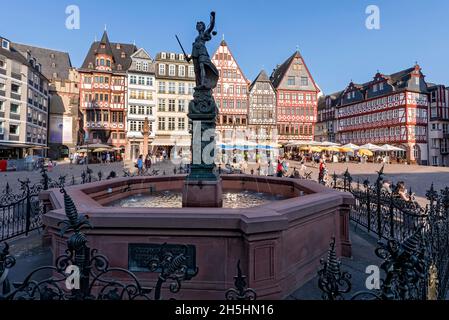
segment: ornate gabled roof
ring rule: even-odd
[[[96,54],[101,53],[97,50],[104,50],[112,52],[111,56],[113,57],[112,71],[126,72],[131,65],[132,61],[131,56],[133,54],[137,51],[137,47],[133,44],[117,43],[113,43],[109,42],[106,32],[105,32],[101,41],[96,41],[92,43],[88,53],[80,69],[82,71],[88,71],[95,70]],[[100,44],[106,41],[109,43],[109,46],[105,46],[105,48],[101,49]],[[116,67],[119,65],[121,66],[121,71]],[[92,64],[93,68],[89,68],[89,64]]]
[[[251,84],[249,88],[250,92],[251,91],[254,85],[258,82],[266,82],[271,83],[271,82],[268,76],[265,71],[266,70],[261,70],[260,72]]]
[[[97,47],[96,55],[97,54],[105,54],[111,56],[113,56],[113,54],[111,46],[107,33],[107,31],[105,30],[99,43]]]
[[[296,57],[301,58],[299,51],[295,51],[285,62],[280,65],[279,65],[274,69],[270,79],[272,83],[274,88],[277,88],[280,84],[286,73],[289,69],[290,66],[292,62]]]

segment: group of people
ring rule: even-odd
[[[143,155],[139,155],[139,156],[136,162],[135,166],[138,170],[138,175],[141,175],[145,172],[143,171],[147,171],[151,168],[152,162],[152,156],[151,154],[147,154],[147,155],[144,160]]]
[[[408,192],[404,181],[400,181],[394,186],[393,186],[391,181],[389,180],[384,180],[384,181],[382,185],[382,191],[388,194],[392,194],[392,195],[405,201],[409,201],[413,200],[413,195],[409,194]]]
[[[70,164],[76,164],[99,163],[104,163],[109,164],[109,163],[121,161],[121,157],[120,155],[113,152],[104,152],[94,157],[92,157],[88,159],[88,154],[86,153],[80,153],[76,152],[74,153],[70,153],[69,156]]]

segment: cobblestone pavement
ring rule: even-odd
[[[385,178],[390,180],[395,183],[402,180],[406,183],[407,188],[412,187],[412,191],[422,200],[433,182],[436,190],[449,186],[449,168],[445,167],[439,167],[408,165],[393,164],[386,165],[384,170]],[[348,168],[355,182],[358,180],[361,182],[367,178],[372,182],[376,180],[377,172],[382,166],[381,164],[365,163],[367,164],[353,163],[327,163],[329,174],[337,173],[341,174]],[[14,172],[0,173],[0,190],[3,190],[7,182],[13,190],[18,190],[19,186],[18,179],[22,179],[29,178],[32,183],[39,182],[41,178],[40,171],[22,171]],[[71,165],[67,163],[62,163],[53,168],[48,174],[52,179],[56,179],[61,175],[67,175],[67,180],[71,181],[73,175],[80,182],[82,172],[87,169],[85,165]],[[130,162],[120,163],[102,164],[92,164],[88,166],[93,170],[93,176],[97,178],[97,173],[101,171],[104,179],[108,175],[110,171],[115,171],[118,176],[122,176],[125,168],[135,173],[134,163]],[[180,163],[178,162],[165,161],[155,163],[151,168],[159,171],[159,174],[163,174],[172,175],[174,167],[179,168]],[[312,179],[316,181],[318,177],[318,167],[308,163],[307,170],[312,172]],[[253,164],[249,164],[246,173],[250,174],[252,169],[254,174],[258,174],[259,165]],[[295,161],[289,161],[289,173],[291,173],[295,167],[299,169],[301,165]],[[266,174],[267,170],[267,165],[261,165],[261,174]]]

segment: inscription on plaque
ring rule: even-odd
[[[194,273],[196,269],[196,247],[193,245],[169,244],[128,244],[128,270],[134,272],[161,272],[161,268],[159,267],[154,270],[150,270],[150,263],[160,258],[161,254],[167,253],[171,253],[175,257],[183,253],[186,258],[185,264],[186,264],[188,273]]]

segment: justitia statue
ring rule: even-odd
[[[206,42],[211,40],[216,33],[214,30],[215,24],[215,12],[211,12],[210,17],[210,25],[206,28],[204,21],[197,22],[196,27],[198,34],[192,47],[192,53],[189,57],[184,51],[186,62],[193,60],[196,82],[196,86],[194,89],[193,100],[190,100],[188,116],[192,125],[191,135],[192,133],[192,160],[190,173],[186,178],[183,193],[183,207],[222,207],[222,193],[221,180],[215,171],[215,126],[218,110],[211,91],[216,87],[219,77],[219,72],[211,60],[206,47]]]
[[[206,42],[211,40],[213,35],[218,34],[214,31],[215,23],[215,12],[211,12],[210,17],[210,26],[206,29],[205,23],[201,21],[197,22],[196,27],[198,34],[192,46],[192,53],[190,57],[186,55],[185,58],[187,62],[193,61],[197,88],[213,89],[216,87],[219,76],[219,72],[211,60],[206,47]]]

